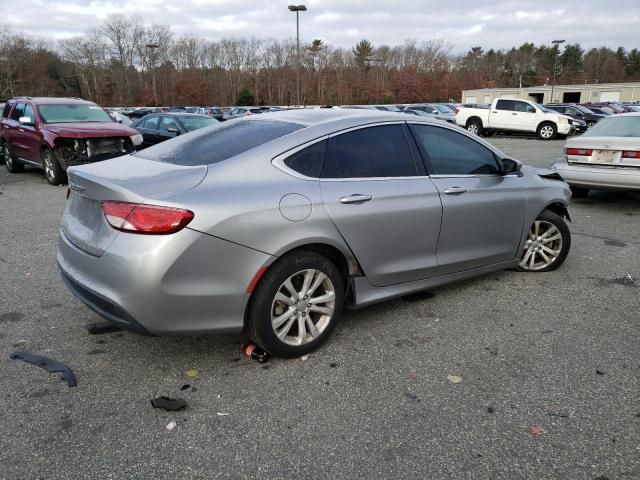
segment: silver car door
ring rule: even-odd
[[[434,184],[425,175],[420,175],[422,166],[417,163],[407,140],[408,131],[403,124],[397,123],[355,129],[329,137],[320,183],[324,207],[358,260],[371,285],[382,286],[418,280],[434,276],[437,270],[436,251],[442,208],[438,192]]]
[[[528,191],[523,185],[521,177],[516,174],[503,176],[496,155],[488,148],[468,135],[451,129],[435,126],[412,124],[411,129],[432,173],[431,178],[440,193],[443,206],[443,220],[437,250],[439,268],[437,274],[442,275],[515,259],[523,231],[527,207]]]

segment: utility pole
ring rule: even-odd
[[[158,107],[158,100],[156,84],[155,60],[155,51],[159,48],[159,44],[151,43],[146,45],[146,47],[151,61],[152,75],[152,85],[154,97],[154,102],[155,102],[154,106]]]
[[[297,42],[296,67],[296,80],[297,100],[297,104],[299,107],[300,103],[300,52],[299,29],[299,12],[303,11],[307,11],[306,5],[289,5],[288,10],[296,13],[296,38]]]
[[[556,76],[557,65],[557,61],[559,50],[559,45],[565,42],[565,40],[554,40],[553,39],[552,44],[558,45],[554,55],[554,63],[553,76],[550,102],[553,103],[554,101],[553,99],[554,91]]]

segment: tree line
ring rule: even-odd
[[[556,83],[594,83],[640,80],[640,50],[603,47],[585,50],[577,43],[560,47],[528,43],[506,50],[485,50],[479,46],[471,48],[465,55],[455,55],[451,44],[443,40],[406,41],[398,46],[375,45],[364,39],[352,48],[334,47],[318,39],[302,46],[298,65],[295,39],[228,38],[216,41],[175,35],[167,25],[146,25],[137,17],[112,15],[82,36],[55,42],[33,37],[4,27],[0,32],[0,99],[18,95],[45,96],[75,96],[93,100],[105,106],[164,105],[233,105],[242,91],[247,89],[260,105],[293,105],[296,100],[296,68],[300,68],[301,99],[304,104],[402,103],[459,99],[462,90],[489,87],[523,87],[550,83],[556,66]]]

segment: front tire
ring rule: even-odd
[[[557,127],[555,124],[547,122],[548,123],[543,123],[538,127],[537,132],[538,137],[542,140],[551,140],[555,138],[557,134]]]
[[[5,166],[10,173],[19,173],[24,171],[24,165],[18,160],[14,157],[8,142],[4,141],[2,146]]]
[[[331,260],[315,252],[301,250],[283,257],[271,266],[260,280],[250,301],[247,322],[247,331],[252,341],[273,355],[288,358],[301,356],[317,348],[328,338],[342,315],[345,288],[343,278],[339,270]]]
[[[67,182],[67,177],[66,172],[61,167],[55,156],[51,150],[45,147],[42,152],[43,165],[47,182],[51,185],[57,186]]]
[[[544,210],[538,217],[530,229],[525,245],[524,251],[519,264],[516,270],[528,272],[547,272],[559,268],[565,260],[569,252],[571,244],[571,236],[569,228],[563,218],[549,210]]]

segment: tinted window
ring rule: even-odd
[[[18,121],[21,116],[23,116],[24,109],[25,105],[24,103],[17,103],[12,113],[11,118],[13,120],[14,120]]]
[[[322,171],[322,178],[351,178],[416,176],[416,170],[414,161],[401,125],[386,125],[361,129],[342,134],[329,139]]]
[[[496,109],[499,110],[506,110],[510,111],[514,110],[513,101],[511,100],[498,100],[496,105]]]
[[[197,116],[184,116],[180,118],[181,123],[188,132],[200,129],[211,125],[217,123],[217,121],[211,117]]]
[[[291,169],[306,176],[316,178],[320,176],[324,156],[326,147],[326,141],[320,141],[289,156],[284,162]]]
[[[419,146],[430,160],[433,168],[433,173],[437,175],[463,175],[496,174],[500,173],[494,153],[474,140],[460,133],[448,129],[422,125],[410,125]]]
[[[154,130],[157,129],[158,123],[159,118],[156,116],[151,116],[142,120],[141,125],[140,123],[140,128],[150,129]]]
[[[202,165],[211,164],[223,161],[295,131],[305,127],[299,124],[277,121],[252,121],[241,119],[232,122],[216,123],[212,126],[201,129],[184,136],[177,137],[169,142],[163,142],[155,146],[140,151],[136,155],[148,159],[183,165]]]
[[[30,104],[25,104],[23,115],[29,117],[33,120],[31,121],[35,121],[35,117],[34,113],[33,108]]]
[[[11,104],[7,103],[4,107],[2,114],[2,118],[7,118],[9,115],[9,113],[13,104]]]
[[[179,130],[179,129],[176,123],[172,118],[167,116],[162,116],[161,119],[158,129],[162,131],[169,131],[169,127],[174,129]]]
[[[514,101],[512,102],[513,106],[513,110],[517,112],[524,112],[535,113],[535,108],[529,104],[524,102]]]

